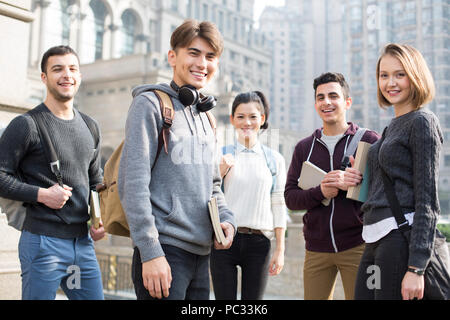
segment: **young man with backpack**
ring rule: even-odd
[[[215,239],[214,244],[217,249],[230,248],[235,232],[233,213],[227,209],[221,189],[221,181],[218,166],[216,139],[210,116],[206,112],[215,105],[214,97],[203,97],[197,90],[205,87],[215,74],[223,47],[222,37],[216,26],[209,22],[186,20],[171,35],[171,49],[168,53],[168,61],[173,70],[173,79],[170,84],[143,85],[133,89],[133,101],[127,117],[125,139],[119,168],[118,187],[121,203],[125,212],[134,246],[132,277],[138,299],[208,299],[210,291],[209,284],[209,255],[213,239],[213,227],[209,217],[208,202],[212,196],[217,198],[221,225],[226,236],[226,242],[220,245]],[[155,94],[156,89],[168,95],[173,103],[174,115],[161,115],[161,95]]]
[[[100,270],[92,242],[105,236],[103,228],[88,230],[89,212],[88,214],[89,194],[102,179],[100,164],[98,125],[94,120],[73,108],[73,101],[81,82],[81,76],[78,57],[75,51],[67,46],[57,46],[49,49],[43,56],[41,64],[41,78],[47,88],[47,95],[45,101],[30,111],[13,119],[0,137],[0,197],[24,202],[26,206],[26,214],[19,243],[19,253],[22,275],[22,299],[54,299],[60,285],[69,299],[104,299]],[[49,165],[45,143],[44,131],[48,134],[59,161],[59,169]]]
[[[362,238],[362,214],[360,208],[361,202],[346,198],[347,187],[344,181],[344,172],[347,161],[344,157],[349,149],[360,140],[372,144],[379,139],[378,134],[373,131],[363,129],[346,120],[346,112],[351,106],[352,100],[349,94],[349,87],[342,74],[329,72],[323,74],[314,80],[315,100],[315,108],[323,123],[323,127],[318,129],[310,136],[302,140],[296,145],[288,173],[285,189],[285,199],[287,207],[292,210],[306,210],[303,220],[304,224],[303,228],[306,248],[303,277],[304,281],[304,299],[332,299],[338,269],[343,283],[346,299],[353,299],[355,282],[358,267],[364,247],[364,242]],[[303,191],[298,185],[304,161],[308,161],[327,172],[320,185]],[[326,198],[331,200],[328,205],[322,204]]]

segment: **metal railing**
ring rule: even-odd
[[[100,267],[105,298],[106,299],[136,299],[133,283],[131,277],[131,273],[132,257],[101,253],[97,253],[97,257]]]

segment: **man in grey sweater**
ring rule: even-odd
[[[171,49],[168,54],[168,60],[173,70],[173,80],[170,85],[144,85],[133,89],[133,101],[128,114],[124,147],[120,163],[118,183],[120,199],[126,213],[132,239],[135,246],[132,275],[136,293],[138,299],[166,298],[171,299],[209,299],[209,257],[213,236],[213,230],[208,211],[208,202],[213,195],[218,200],[221,225],[226,235],[226,241],[222,245],[215,241],[215,248],[226,249],[230,247],[235,231],[233,215],[227,208],[220,188],[221,180],[218,168],[216,138],[207,116],[201,109],[206,105],[202,101],[186,101],[178,94],[186,88],[195,93],[209,82],[217,70],[219,57],[223,49],[222,37],[213,23],[187,20],[174,31],[171,38]],[[159,100],[152,91],[158,89],[168,94],[173,102],[175,114],[166,142],[168,148],[167,153],[162,151],[157,158],[158,138],[163,126]]]
[[[99,132],[97,122],[73,109],[73,100],[81,82],[78,56],[69,46],[58,46],[49,49],[43,56],[41,66],[41,78],[47,88],[47,95],[45,101],[34,109],[39,115],[46,127],[59,160],[63,186],[56,183],[55,174],[51,171],[36,124],[28,113],[14,118],[5,130],[0,139],[0,196],[6,198],[26,203],[26,215],[19,243],[19,255],[22,272],[22,299],[54,299],[59,285],[70,299],[103,299],[101,275],[92,240],[98,240],[104,236],[103,226],[97,230],[91,227],[89,238],[87,222],[89,218],[88,208],[89,190],[102,181],[98,143],[88,128],[87,121]],[[16,176],[19,171],[24,179],[19,180]]]

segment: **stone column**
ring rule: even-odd
[[[111,59],[120,57],[120,53],[119,50],[120,46],[119,39],[119,32],[120,26],[115,24],[111,24],[108,28],[109,28],[111,34],[110,39],[110,57]]]
[[[150,42],[150,38],[148,35],[142,34],[140,34],[136,36],[136,41],[137,39],[138,43],[137,49],[135,53],[140,54],[146,54],[147,52],[147,47]]]
[[[18,256],[18,243],[20,236],[20,232],[13,228],[7,225],[6,215],[0,212],[0,244],[1,242],[0,251],[0,300],[16,300],[21,299],[21,281],[20,272],[21,274],[20,264]]]
[[[44,52],[45,49],[46,51],[45,44],[45,39],[46,31],[45,33],[46,13],[47,9],[50,5],[52,1],[45,0],[41,0],[36,2],[36,4],[40,7],[39,28],[40,32],[39,32],[38,53],[37,51],[38,57],[41,57]]]

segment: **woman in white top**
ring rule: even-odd
[[[286,225],[286,208],[283,195],[286,178],[286,171],[284,158],[280,153],[261,144],[258,139],[259,130],[268,128],[269,106],[265,97],[261,92],[254,91],[240,94],[234,99],[230,120],[236,131],[237,141],[232,145],[223,147],[223,156],[220,167],[226,201],[230,209],[235,215],[235,219],[238,230],[231,249],[225,250],[211,250],[211,272],[215,296],[216,299],[237,300],[237,265],[241,267],[242,273],[241,300],[253,300],[262,299],[269,275],[276,275],[280,273],[284,265],[284,245]],[[276,240],[276,247],[271,257],[271,240],[275,236]]]

